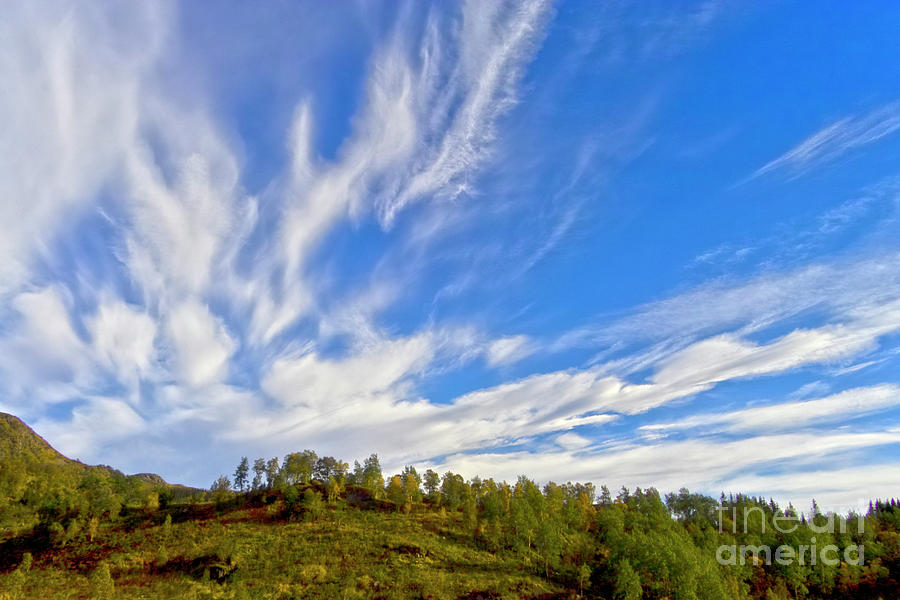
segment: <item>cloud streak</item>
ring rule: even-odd
[[[900,102],[892,102],[863,115],[845,117],[823,128],[784,154],[760,167],[747,180],[754,179],[771,173],[786,172],[792,179],[801,176],[813,169],[834,161],[843,155],[883,139],[900,130]]]

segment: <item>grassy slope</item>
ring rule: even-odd
[[[0,469],[10,461],[17,461],[23,466],[26,473],[31,477],[52,475],[53,479],[77,482],[85,475],[92,473],[102,478],[122,478],[133,481],[150,491],[161,486],[169,489],[174,498],[181,498],[200,490],[180,485],[167,483],[158,475],[147,473],[126,476],[114,468],[103,465],[91,466],[68,458],[54,449],[51,445],[17,417],[0,411]],[[2,523],[0,523],[0,539],[3,533]]]
[[[51,447],[48,443],[23,422],[15,416],[0,412],[0,461],[14,456],[34,464],[51,464],[72,466],[72,468],[83,469],[85,465],[69,459],[64,456]]]
[[[121,525],[108,526],[91,543],[85,536],[60,548],[37,554],[25,588],[27,598],[91,598],[96,590],[87,577],[101,560],[106,561],[116,582],[116,598],[450,598],[467,597],[472,591],[493,592],[474,597],[530,598],[560,591],[557,586],[535,575],[511,555],[496,555],[476,547],[470,534],[464,534],[460,515],[426,511],[409,514],[345,508],[341,500],[339,510],[332,507],[317,521],[286,522],[275,519],[266,507],[235,510],[218,516],[211,510],[207,516],[176,522],[167,529],[162,523],[163,511],[129,531]],[[221,584],[209,579],[209,566],[214,574],[218,566],[235,572]],[[0,590],[12,574],[0,574]]]
[[[284,521],[272,507],[261,505],[218,514],[210,503],[196,507],[176,505],[165,511],[148,512],[131,507],[122,518],[104,524],[92,542],[84,531],[61,546],[40,533],[17,535],[0,527],[0,550],[12,568],[27,550],[34,554],[34,564],[19,592],[13,595],[19,573],[0,573],[0,598],[98,598],[98,586],[90,577],[102,561],[109,566],[116,585],[115,598],[457,598],[475,592],[493,592],[470,597],[530,598],[559,591],[559,587],[537,576],[514,555],[496,555],[477,547],[470,533],[464,533],[460,514],[420,510],[408,515],[385,510],[376,503],[365,509],[347,506],[343,499],[314,521]],[[73,489],[86,473],[95,473],[103,478],[123,476],[109,467],[85,465],[61,455],[17,417],[0,412],[0,466],[13,459],[23,467],[31,480],[39,477]],[[167,485],[156,475],[142,474],[128,477],[146,485]],[[221,583],[209,578],[219,567],[234,572]],[[162,523],[168,513],[175,522],[167,528]],[[189,488],[169,486],[173,491],[188,492]]]

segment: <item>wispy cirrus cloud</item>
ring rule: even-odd
[[[15,86],[0,109],[18,124],[2,153],[4,180],[29,186],[7,190],[7,198],[30,198],[30,211],[16,205],[3,215],[5,265],[12,269],[2,283],[12,296],[0,367],[7,376],[5,406],[27,414],[27,396],[37,392],[43,400],[77,402],[115,388],[151,422],[210,417],[209,413],[186,397],[212,398],[208,391],[255,406],[266,393],[294,404],[299,388],[322,402],[335,393],[341,401],[387,395],[392,403],[406,398],[393,390],[452,349],[454,363],[483,355],[507,363],[526,353],[524,344],[497,343],[464,327],[453,335],[396,337],[375,326],[373,310],[324,304],[309,262],[326,235],[341,223],[374,215],[386,229],[408,205],[424,197],[453,196],[491,154],[498,119],[515,105],[521,74],[540,42],[551,4],[538,0],[524,4],[464,5],[459,11],[410,5],[399,10],[399,21],[378,41],[364,80],[359,111],[333,160],[317,154],[315,105],[307,99],[299,100],[287,138],[291,160],[257,198],[243,188],[240,155],[202,90],[177,95],[164,74],[172,58],[164,41],[177,35],[178,6],[137,13],[116,30],[114,9],[74,10],[66,21],[50,10],[21,8],[8,16],[10,49],[0,67]],[[26,293],[16,289],[45,266],[35,252],[53,255],[56,229],[67,214],[91,225],[101,224],[111,259],[103,272],[117,277],[104,281],[85,264],[76,277]],[[350,356],[340,361],[317,353],[317,328],[322,341],[350,335]],[[276,339],[305,316],[314,326],[305,343]],[[231,378],[258,380],[261,388],[249,390],[227,383]],[[92,408],[72,415],[83,421],[98,415]],[[20,169],[16,155],[29,157]],[[31,158],[52,157],[46,164]]]
[[[627,5],[571,7],[529,2],[407,3],[388,7],[389,18],[369,18],[381,8],[341,7],[361,14],[290,13],[327,33],[284,35],[272,48],[239,18],[217,40],[228,47],[193,52],[184,31],[189,4],[160,4],[124,13],[115,5],[84,7],[72,2],[10,8],[0,26],[0,74],[11,92],[0,97],[0,117],[11,125],[0,140],[0,391],[2,408],[23,415],[63,451],[106,462],[111,452],[140,471],[163,466],[167,477],[201,485],[235,455],[279,455],[302,446],[351,459],[376,451],[390,468],[411,461],[498,477],[576,478],[616,484],[714,488],[761,469],[895,443],[893,430],[811,434],[838,418],[891,410],[889,365],[899,322],[900,264],[887,219],[855,251],[819,257],[811,250],[788,260],[764,242],[776,236],[820,250],[801,229],[745,232],[755,243],[724,245],[694,266],[760,260],[760,266],[674,290],[628,258],[651,250],[662,224],[645,218],[662,206],[643,196],[644,173],[667,179],[652,149],[669,98],[664,86],[632,87],[636,69],[656,67],[713,38],[724,4],[701,1],[679,12],[661,4],[637,11]],[[841,120],[757,173],[801,172],[893,134],[895,103],[869,114]],[[784,415],[810,411],[805,430],[758,431],[778,417],[757,406],[712,416],[694,412],[723,391],[811,375],[841,393],[806,389],[816,400],[773,403]],[[831,210],[807,227],[821,237],[838,235],[883,207],[894,186],[876,201],[860,198]],[[291,71],[295,89],[242,66],[273,56],[264,73]],[[642,429],[659,413],[684,410],[677,428]],[[203,11],[216,27],[230,15]],[[271,111],[284,116],[272,133]],[[620,176],[628,193],[608,185]],[[722,453],[746,453],[730,464]],[[343,40],[316,48],[325,36]]]
[[[829,125],[814,134],[784,154],[767,163],[755,171],[747,180],[754,179],[774,172],[785,172],[791,177],[798,177],[815,168],[833,161],[847,153],[885,138],[900,130],[900,102],[892,102],[862,115],[848,116]]]
[[[5,132],[0,141],[0,196],[4,197],[0,205],[0,294],[27,281],[35,260],[35,254],[47,248],[64,225],[92,203],[98,191],[121,165],[122,151],[139,134],[141,82],[148,77],[164,49],[164,37],[171,14],[168,3],[143,6],[125,14],[96,7],[77,11],[68,1],[49,4],[9,7],[0,27],[3,49],[0,70],[5,90],[0,100]]]
[[[720,413],[695,415],[678,421],[643,426],[642,430],[653,431],[681,430],[700,428],[733,432],[753,431],[757,432],[778,431],[831,422],[844,422],[900,404],[900,387],[892,384],[883,385],[851,389],[826,397],[793,402],[785,402]]]

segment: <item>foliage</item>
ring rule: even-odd
[[[109,567],[107,563],[101,562],[96,569],[91,575],[90,580],[91,590],[94,597],[98,600],[112,600],[115,592],[115,585],[111,575]]]
[[[345,462],[307,450],[287,455],[280,467],[277,458],[252,462],[243,457],[235,472],[236,495],[227,476],[217,478],[208,495],[166,496],[173,488],[147,476],[126,477],[107,467],[87,467],[58,455],[16,421],[0,420],[1,450],[6,449],[0,469],[0,599],[21,598],[383,598],[531,597],[552,594],[613,599],[728,600],[875,599],[896,597],[900,575],[900,504],[895,500],[873,501],[865,516],[823,514],[815,502],[805,515],[760,498],[724,495],[718,500],[683,489],[662,498],[655,489],[622,490],[614,497],[605,486],[575,483],[540,485],[524,476],[510,483],[427,470],[421,475],[411,465],[384,481],[378,456],[373,454],[350,470]],[[841,559],[836,565],[807,561],[772,562],[759,559],[731,563],[721,560],[721,547],[808,549],[812,539],[819,548],[830,546]],[[865,548],[865,562],[856,565],[846,554],[859,545]]]
[[[234,486],[240,491],[244,491],[245,487],[248,483],[249,477],[249,463],[247,457],[243,457],[236,468],[234,474]]]

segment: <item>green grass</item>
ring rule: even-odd
[[[460,514],[420,510],[409,514],[350,508],[328,509],[319,520],[288,522],[273,519],[271,509],[263,507],[231,511],[205,520],[189,520],[166,527],[148,521],[130,530],[110,524],[92,542],[81,536],[62,547],[37,554],[23,590],[25,598],[94,598],[99,588],[90,576],[102,561],[108,565],[115,584],[115,598],[256,598],[275,599],[308,598],[457,598],[478,590],[506,598],[527,598],[560,592],[560,587],[538,576],[513,554],[492,553],[478,547],[471,534],[464,531]],[[220,569],[233,572],[219,583],[214,580]],[[0,575],[0,589],[6,589],[11,573]],[[152,521],[160,522],[162,513],[157,513]]]

